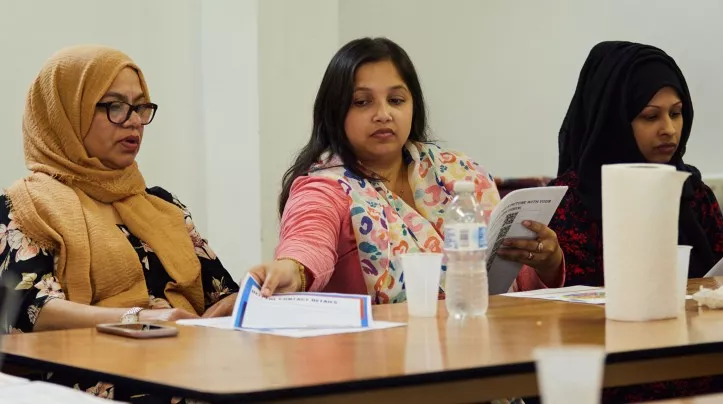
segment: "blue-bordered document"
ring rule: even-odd
[[[373,323],[370,296],[366,295],[323,293],[293,293],[277,294],[267,298],[261,297],[261,285],[251,276],[247,274],[241,285],[232,316],[234,328],[249,329],[290,329],[321,328],[325,329],[336,328],[365,328],[372,327]]]

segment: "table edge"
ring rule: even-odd
[[[442,370],[430,372],[344,381],[302,386],[286,387],[264,390],[228,393],[198,390],[98,371],[80,368],[55,362],[41,360],[3,352],[6,364],[35,369],[50,372],[61,372],[78,375],[83,378],[91,377],[121,386],[133,386],[133,390],[141,390],[145,393],[165,394],[212,401],[253,400],[281,400],[293,398],[303,398],[361,390],[394,388],[434,383],[445,383],[463,380],[495,377],[535,372],[535,363],[531,361],[462,369]],[[696,344],[666,347],[642,350],[608,353],[606,360],[606,365],[644,360],[669,358],[679,356],[690,356],[723,351],[723,341]]]

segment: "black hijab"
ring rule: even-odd
[[[559,133],[559,153],[558,176],[570,171],[576,172],[579,179],[579,194],[585,206],[595,219],[601,220],[601,168],[603,164],[646,162],[635,141],[631,123],[658,91],[665,86],[674,88],[683,104],[683,127],[678,148],[669,163],[679,170],[692,173],[683,188],[679,220],[679,244],[693,246],[688,277],[702,277],[715,263],[715,258],[705,233],[690,205],[696,188],[702,185],[701,173],[694,167],[684,164],[683,159],[693,120],[693,108],[691,98],[684,76],[673,59],[660,49],[647,45],[618,41],[598,43],[591,51],[582,68],[576,89]]]

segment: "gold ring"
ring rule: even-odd
[[[539,253],[543,252],[543,250],[544,246],[542,242],[538,242],[537,248],[537,252]]]
[[[528,252],[528,260],[533,260],[534,256],[535,255],[531,252]]]

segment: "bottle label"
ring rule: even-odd
[[[487,248],[487,227],[476,223],[460,223],[444,226],[444,249],[450,251],[467,251],[485,249]]]

